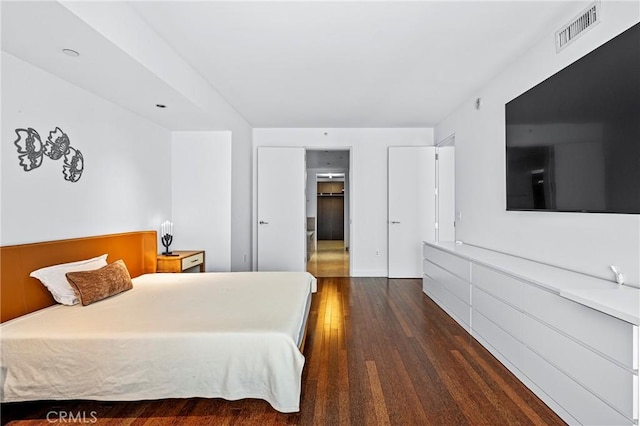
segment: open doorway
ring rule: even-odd
[[[350,275],[350,230],[349,211],[350,201],[349,178],[349,151],[343,150],[307,150],[307,271],[318,277],[341,277]]]

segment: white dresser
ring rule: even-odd
[[[614,283],[470,245],[440,242],[423,244],[424,266],[423,291],[472,335],[564,420],[570,424],[625,425],[638,424],[640,397],[638,374],[639,360],[640,289],[618,285]]]

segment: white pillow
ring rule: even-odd
[[[50,292],[55,300],[60,303],[66,305],[73,305],[79,302],[72,287],[68,282],[65,274],[68,272],[95,270],[107,265],[106,259],[108,254],[105,254],[94,258],[80,261],[60,264],[42,268],[35,271],[31,272],[30,276],[40,280]]]

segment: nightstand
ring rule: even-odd
[[[171,255],[158,254],[157,259],[157,272],[172,272],[179,273],[196,266],[200,266],[200,272],[205,272],[205,251],[180,251],[174,250]]]

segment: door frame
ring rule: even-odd
[[[345,200],[345,220],[348,221],[348,230],[349,242],[348,246],[349,256],[349,276],[353,276],[353,254],[355,249],[353,245],[353,224],[352,220],[354,208],[353,186],[354,167],[353,150],[353,146],[305,146],[306,151],[345,151],[349,153],[349,161],[348,170],[335,168],[326,168],[312,169],[317,173],[324,173],[334,171],[337,173],[345,173],[345,191],[348,191],[348,200]],[[317,176],[314,176],[315,186],[317,189]],[[316,192],[312,196],[317,197]],[[317,218],[316,220],[316,231],[317,229]]]

